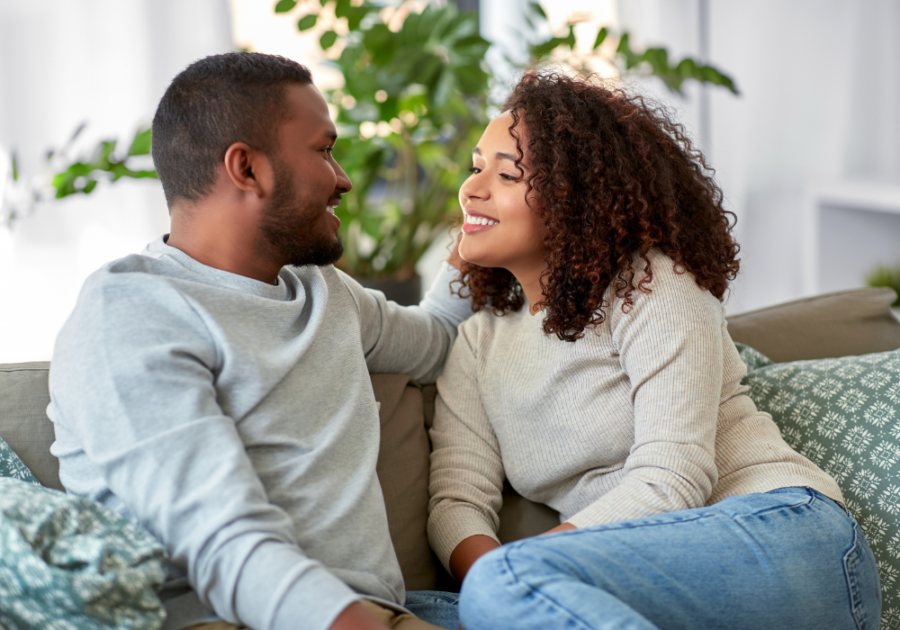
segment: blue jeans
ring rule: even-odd
[[[758,630],[762,628],[789,628],[793,630],[875,630],[880,626],[881,594],[876,564],[870,548],[856,522],[833,501],[807,488],[786,488],[770,492],[727,498],[716,505],[522,540],[495,550],[476,561],[463,583],[460,599],[460,617],[465,630],[531,629],[626,630]]]
[[[456,630],[459,626],[459,616],[458,607],[459,595],[455,593],[436,591],[421,590],[419,591],[408,591],[406,597],[405,608],[424,621],[447,630]]]

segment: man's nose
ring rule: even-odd
[[[352,188],[352,182],[345,172],[335,160],[334,165],[337,178],[336,186],[336,190],[342,193],[349,192]]]

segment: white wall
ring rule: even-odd
[[[0,0],[0,152],[17,151],[23,177],[37,177],[46,171],[43,156],[47,149],[64,145],[78,124],[89,122],[79,146],[92,147],[100,138],[130,137],[138,126],[150,122],[157,102],[171,78],[197,57],[232,50],[230,17],[226,0],[44,0],[40,2]],[[168,216],[160,185],[153,181],[126,181],[106,190],[102,185],[91,195],[39,204],[32,214],[16,222],[11,230],[0,224],[0,362],[50,359],[55,335],[74,305],[77,292],[86,276],[105,262],[142,249],[146,243],[168,229]]]
[[[702,144],[724,190],[729,208],[739,216],[737,234],[742,245],[743,270],[727,306],[732,311],[745,310],[799,297],[811,289],[803,283],[804,242],[818,238],[804,213],[804,197],[840,182],[900,185],[900,29],[900,3],[892,0],[709,0],[709,60],[735,78],[742,95],[736,98],[721,89],[710,89],[710,135]],[[685,54],[697,54],[700,39],[696,27],[700,0],[619,0],[620,20],[644,43],[662,44]],[[831,257],[852,257],[857,266],[873,265],[875,258],[859,261],[865,254],[867,239],[862,231],[831,250]],[[688,124],[699,126],[696,97],[684,104]],[[900,262],[900,235],[897,231],[896,260]],[[823,284],[819,290],[845,287],[847,280],[840,286]]]

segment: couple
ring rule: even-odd
[[[197,61],[174,79],[153,121],[153,157],[170,207],[172,231],[138,255],[112,262],[90,277],[56,345],[50,383],[60,476],[68,491],[95,499],[137,521],[165,544],[173,563],[162,594],[169,614],[166,628],[353,629],[491,628],[876,628],[880,617],[878,578],[870,550],[830,477],[786,446],[769,416],[758,412],[739,383],[745,370],[727,333],[720,300],[737,271],[736,250],[719,191],[679,128],[638,100],[604,87],[553,75],[525,75],[473,151],[472,174],[459,192],[464,218],[456,270],[447,265],[420,306],[404,309],[363,288],[332,266],[342,253],[333,209],[352,184],[330,154],[337,132],[306,68],[280,57],[234,52]],[[375,469],[380,424],[368,372],[403,372],[438,385],[430,487],[429,541],[461,585],[459,608],[454,593],[404,592]],[[500,547],[495,531],[504,478],[523,495],[559,510],[563,523],[545,535]],[[454,278],[463,282],[458,296],[447,290]]]

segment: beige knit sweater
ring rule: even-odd
[[[431,466],[428,532],[431,544],[445,565],[457,544],[476,533],[496,538],[504,476],[522,496],[558,510],[563,520],[582,527],[708,505],[730,496],[807,485],[838,501],[843,499],[835,481],[784,442],[770,415],[757,410],[740,381],[747,372],[729,336],[721,304],[688,273],[674,273],[672,260],[655,250],[649,255],[653,277],[648,295],[635,290],[633,309],[623,314],[621,300],[608,293],[607,319],[573,344],[542,333],[542,315],[530,315],[528,307],[500,318],[485,310],[463,323],[438,386]]]

